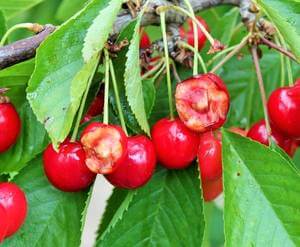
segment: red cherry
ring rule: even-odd
[[[227,115],[229,108],[229,95],[225,84],[217,75],[210,73],[205,74],[192,77],[178,84],[176,88],[175,98],[176,100],[176,107],[180,118],[188,128],[194,131],[203,132],[210,130],[214,130],[222,126],[226,120]]]
[[[0,103],[0,153],[5,151],[9,149],[16,141],[21,129],[21,121],[17,112],[14,106],[10,103]]]
[[[178,119],[170,120],[165,118],[160,120],[153,126],[151,131],[152,137],[153,142],[155,147],[158,160],[167,168],[172,169],[181,169],[189,166],[196,156],[199,142],[199,136],[194,132],[190,130]]]
[[[146,49],[150,47],[151,46],[151,42],[149,37],[146,32],[142,32],[140,42],[140,48],[142,49]]]
[[[86,188],[94,181],[96,174],[91,172],[88,168],[85,163],[85,154],[84,150],[82,146],[79,142],[71,142],[68,138],[60,145],[57,153],[54,149],[52,144],[49,144],[44,152],[43,156],[44,170],[47,177],[51,184],[57,188],[63,191],[71,192],[75,192]]]
[[[179,32],[182,39],[186,39],[187,43],[192,46],[194,46],[194,36],[193,27],[193,23],[192,19],[189,18],[187,21],[188,23],[188,28],[189,29],[185,30],[184,27],[180,27]],[[197,25],[198,35],[198,50],[200,51],[204,46],[207,38],[206,37],[199,27]],[[209,31],[209,28],[207,24],[204,19],[199,16],[197,16],[198,21],[202,24],[207,31]]]
[[[223,190],[222,177],[219,178],[215,180],[202,181],[202,191],[204,199],[207,202],[209,202],[213,200],[219,196],[222,192]]]
[[[16,184],[7,182],[8,183],[1,183],[0,186],[0,205],[2,205],[6,211],[9,222],[8,228],[7,230],[6,237],[8,237],[15,233],[21,227],[25,220],[27,212],[27,201],[24,193]]]
[[[81,121],[81,124],[85,123],[89,121],[95,116],[99,115],[103,112],[104,102],[104,91],[102,87],[101,88],[98,94],[92,102],[88,109],[88,110],[86,114]]]
[[[120,163],[122,163],[126,157],[127,149],[127,137],[122,129],[118,126],[114,125],[110,125],[97,122],[95,122],[88,125],[84,130],[81,136],[80,140],[82,144],[86,154],[86,164],[90,170],[96,173],[105,174],[111,173],[116,170]]]
[[[9,222],[7,214],[3,206],[1,204],[0,207],[0,243],[2,242],[6,235],[9,224]]]
[[[134,189],[142,186],[148,182],[152,176],[154,172],[156,165],[156,158],[155,149],[153,143],[147,137],[140,135],[141,136],[128,137],[128,148],[126,158],[113,173],[107,175],[106,177],[111,184],[117,187],[128,189]]]
[[[265,122],[264,120],[260,120],[260,121],[254,124],[249,130],[247,136],[248,137],[263,144],[268,146],[269,144],[268,136],[266,127]],[[292,155],[292,148],[293,140],[290,139],[279,132],[273,127],[271,131],[271,135],[273,139],[276,143],[279,146],[289,154]]]
[[[200,140],[198,152],[198,159],[201,176],[202,181],[215,180],[221,177],[222,175],[222,145],[220,140],[217,136],[213,135],[215,134],[211,131],[204,133],[200,136]]]
[[[285,87],[279,88],[272,92],[268,102],[268,108],[269,116],[272,122],[278,130],[285,134],[295,138],[300,138],[300,87],[298,83],[294,86],[290,87]]]

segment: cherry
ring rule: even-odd
[[[158,160],[167,168],[172,169],[181,169],[189,166],[191,162],[196,158],[199,141],[199,136],[194,132],[188,129],[178,118],[171,120],[164,118],[156,123],[152,128],[151,133],[153,142],[155,147]]]
[[[179,32],[182,39],[186,39],[187,43],[192,46],[194,46],[194,36],[193,27],[193,23],[192,19],[189,18],[187,21],[188,25],[188,29],[186,31],[183,26],[181,28],[180,26]],[[207,38],[206,37],[199,27],[197,25],[198,35],[198,50],[200,51],[204,46]],[[209,31],[209,28],[207,24],[204,19],[199,16],[197,16],[198,21],[204,26],[207,31]]]
[[[7,182],[5,183],[0,183],[0,205],[3,206],[6,212],[9,222],[9,224],[7,230],[6,237],[8,237],[15,233],[21,227],[25,220],[27,212],[27,201],[24,193],[16,184]]]
[[[127,151],[127,137],[122,129],[118,126],[114,125],[110,125],[97,122],[95,122],[88,125],[84,130],[81,136],[80,140],[82,144],[86,154],[86,164],[90,170],[96,173],[105,174],[111,173],[116,170],[120,163],[122,163],[126,157]]]
[[[269,144],[268,136],[266,127],[265,122],[264,120],[260,120],[260,121],[254,124],[249,130],[247,136],[248,137],[263,144],[268,146]],[[290,139],[282,134],[272,126],[271,131],[271,136],[278,146],[279,146],[284,150],[290,155],[292,155],[293,150],[292,149],[293,140]]]
[[[9,149],[16,141],[21,129],[21,121],[19,116],[14,106],[10,103],[0,103],[0,153],[5,151]]]
[[[282,87],[277,89],[273,91],[268,101],[268,110],[270,119],[274,126],[283,133],[291,137],[296,138],[300,138],[300,85],[298,81],[295,86],[287,87]]]
[[[151,46],[151,42],[149,37],[146,32],[143,31],[141,34],[140,44],[140,48],[142,49],[146,49],[150,47]]]
[[[3,206],[0,205],[0,243],[2,242],[6,235],[9,223],[8,219],[7,214]]]
[[[211,131],[203,133],[200,137],[200,140],[198,152],[198,159],[201,176],[202,181],[204,182],[210,180],[215,180],[221,177],[222,175],[222,145],[220,139],[220,137],[214,136],[219,134],[217,133],[215,134]]]
[[[202,191],[204,199],[207,202],[209,202],[213,200],[219,196],[222,192],[223,190],[222,177],[219,178],[215,180],[202,181]]]
[[[88,109],[87,113],[86,114],[81,121],[81,124],[89,121],[95,116],[99,115],[103,112],[104,102],[104,91],[102,86],[98,94],[92,102]]]
[[[194,131],[203,132],[210,130],[214,130],[222,126],[226,120],[227,115],[229,108],[229,95],[226,86],[220,77],[212,73],[208,73],[201,75],[195,76],[183,81],[177,85],[175,95],[177,112],[178,112],[180,118],[188,128]]]
[[[84,150],[82,146],[79,142],[71,142],[68,138],[60,145],[57,152],[54,149],[52,144],[49,144],[44,152],[43,157],[44,170],[47,177],[51,184],[57,188],[63,191],[70,192],[75,192],[86,188],[94,181],[96,174],[91,172],[88,168],[85,163],[85,158],[86,158]]]
[[[128,137],[128,148],[126,158],[113,173],[107,175],[106,177],[111,184],[117,187],[128,189],[134,189],[142,186],[148,182],[152,176],[154,172],[156,165],[156,158],[155,149],[153,143],[146,136],[138,135],[140,136]]]

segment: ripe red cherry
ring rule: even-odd
[[[1,204],[0,206],[0,243],[2,242],[6,235],[9,224],[9,223],[8,219],[7,214],[3,206]]]
[[[192,19],[189,18],[187,21],[188,25],[188,29],[186,31],[183,26],[181,27],[180,27],[179,31],[181,38],[186,40],[189,45],[194,46],[194,36],[193,27],[193,23]],[[198,35],[198,50],[200,51],[204,46],[207,38],[206,37],[199,27],[197,25]],[[204,19],[199,16],[197,16],[198,21],[202,24],[207,31],[209,31],[209,28],[207,24]]]
[[[10,103],[0,103],[0,153],[5,151],[9,149],[16,142],[17,138],[19,135],[21,127],[21,121],[17,112],[14,106]]]
[[[142,32],[140,42],[140,48],[142,49],[146,49],[150,47],[151,46],[151,42],[149,37],[146,32]]]
[[[291,137],[296,138],[300,138],[300,87],[299,83],[294,86],[290,87],[285,87],[279,88],[272,92],[268,102],[268,110],[270,118],[275,127],[283,133]]]
[[[181,169],[189,166],[196,156],[199,142],[199,136],[194,132],[190,130],[178,119],[170,120],[165,118],[158,121],[152,128],[151,132],[153,141],[158,159],[164,167],[171,169]]]
[[[264,120],[260,120],[260,121],[254,124],[249,130],[247,135],[248,137],[261,143],[268,146],[270,144],[269,143],[266,126]],[[290,139],[279,132],[273,127],[271,131],[271,135],[273,139],[276,143],[279,146],[289,154],[292,155],[292,150],[293,140]]]
[[[3,206],[6,212],[9,222],[8,228],[7,230],[6,237],[8,237],[15,233],[22,225],[23,224],[26,217],[27,211],[27,203],[26,198],[24,193],[16,184],[7,182],[8,183],[0,183],[0,205]]]
[[[103,112],[104,102],[104,92],[103,88],[101,88],[98,94],[92,102],[88,109],[87,113],[86,114],[83,118],[81,122],[81,124],[89,121],[95,116],[99,115]]]
[[[82,146],[79,142],[71,142],[68,138],[60,145],[57,153],[54,149],[52,144],[50,143],[44,152],[43,156],[44,170],[47,177],[51,184],[57,188],[63,191],[71,192],[75,192],[86,188],[94,181],[96,174],[89,170],[85,163],[85,158],[86,158],[84,150]]]
[[[214,130],[222,126],[226,120],[227,115],[229,108],[229,95],[225,84],[217,75],[210,73],[205,74],[192,77],[178,84],[176,88],[175,98],[176,100],[176,107],[180,118],[188,128],[194,131],[203,132],[210,130]]]
[[[202,191],[204,199],[207,202],[209,202],[213,200],[219,196],[222,192],[223,190],[222,177],[219,178],[215,180],[202,181]]]
[[[82,144],[86,154],[86,164],[90,170],[96,173],[105,174],[111,173],[116,170],[120,163],[122,163],[126,157],[127,151],[127,137],[122,129],[118,126],[114,125],[110,125],[97,122],[95,122],[88,125],[84,130],[81,136],[80,140]]]
[[[153,175],[156,165],[156,158],[155,149],[153,143],[147,137],[140,135],[141,136],[128,137],[128,145],[126,158],[113,173],[107,175],[106,177],[111,184],[117,187],[128,189],[132,189],[140,187],[147,183]]]
[[[220,139],[212,131],[211,131],[204,133],[200,136],[200,140],[198,152],[198,159],[201,176],[202,181],[215,180],[221,177],[222,175],[222,145]]]

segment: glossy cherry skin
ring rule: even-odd
[[[215,180],[202,181],[202,191],[204,199],[207,202],[209,202],[215,199],[221,194],[223,190],[222,177],[219,178]]]
[[[152,141],[145,136],[140,135],[138,136],[129,137],[128,140],[127,154],[126,158],[118,167],[113,173],[106,175],[107,180],[113,185],[120,188],[131,189],[139,188],[148,182],[152,176],[155,170],[156,164],[156,158],[155,149]]]
[[[151,42],[149,37],[146,32],[142,32],[140,42],[140,48],[142,49],[146,49],[150,47],[151,46]]]
[[[177,112],[178,112],[180,118],[187,127],[196,132],[205,132],[209,130],[214,130],[220,128],[226,120],[230,102],[228,91],[222,79],[216,75],[211,73],[195,76],[188,79],[177,84],[175,96]]]
[[[192,19],[189,18],[187,21],[188,25],[188,29],[186,30],[185,31],[184,27],[180,27],[179,31],[181,38],[186,40],[189,45],[194,46],[194,36],[193,27],[193,23]],[[204,46],[207,38],[206,37],[199,27],[197,25],[198,35],[198,50],[200,51]],[[198,20],[204,27],[208,32],[209,30],[209,28],[207,24],[204,19],[199,16],[195,16]]]
[[[294,86],[290,87],[285,87],[279,88],[273,91],[269,98],[268,103],[268,110],[270,119],[274,126],[283,133],[293,138],[300,138],[300,85],[299,83]]]
[[[7,214],[3,206],[1,204],[0,207],[0,243],[2,242],[6,235],[9,224],[9,222]]]
[[[19,116],[14,106],[10,103],[0,103],[0,153],[5,151],[9,149],[16,141],[19,135],[21,128],[21,121]]]
[[[16,184],[7,182],[5,183],[0,183],[0,205],[3,206],[6,212],[9,222],[8,228],[7,230],[6,237],[8,237],[15,233],[21,227],[25,220],[27,213],[27,201],[24,193]]]
[[[266,128],[265,121],[264,120],[260,120],[260,121],[254,124],[249,130],[247,136],[248,137],[263,144],[268,146],[269,142]],[[293,150],[292,146],[293,144],[293,140],[285,136],[278,131],[274,128],[272,128],[271,133],[272,131],[271,135],[273,139],[279,147],[280,146],[287,153],[292,156]]]
[[[221,177],[222,175],[222,145],[220,139],[211,131],[203,133],[200,137],[200,141],[199,145],[198,154],[197,154],[202,181],[215,180]]]
[[[72,142],[68,139],[59,145],[58,151],[55,151],[52,144],[50,143],[44,152],[43,157],[44,171],[48,179],[53,186],[60,190],[68,192],[74,192],[79,191],[86,188],[94,181],[96,174],[89,170],[85,163],[85,158],[86,158],[84,150],[82,146],[79,142]]]
[[[127,153],[127,137],[123,130],[119,126],[100,123],[101,122],[93,122],[86,127],[83,132],[80,139],[86,154],[86,164],[91,171],[96,173],[103,174],[109,174],[116,170],[119,165],[123,162],[126,157]]]
[[[172,169],[181,169],[185,168],[190,165],[192,161],[196,158],[199,141],[199,136],[194,132],[188,129],[178,118],[171,120],[164,118],[156,123],[152,128],[151,132],[152,138],[155,148],[157,157],[161,164],[167,168]]]

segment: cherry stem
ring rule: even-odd
[[[117,83],[114,69],[112,61],[110,60],[109,62],[111,75],[112,79],[114,92],[116,100],[116,104],[120,121],[121,123],[122,128],[126,134],[127,136],[128,134],[126,126],[122,109],[120,101],[119,93]]]
[[[155,81],[165,69],[166,65],[165,67],[165,64],[163,64],[159,71],[151,78]],[[165,61],[164,58],[163,61]]]
[[[231,51],[237,47],[239,45],[235,45],[230,47],[229,47],[219,52],[206,63],[206,66],[210,66],[213,62],[223,55]]]
[[[207,68],[204,61],[202,57],[199,53],[195,53],[194,48],[194,47],[185,42],[181,41],[180,40],[179,45],[182,46],[184,48],[186,48],[192,51],[194,51],[194,57],[196,57],[199,61],[201,66],[204,73],[207,73]],[[196,75],[198,74],[198,72],[197,70],[197,74],[193,74]],[[198,64],[197,65],[198,67]]]
[[[199,55],[198,52],[198,30],[197,25],[194,21],[193,23],[193,27],[194,41],[194,45],[193,49],[194,53],[193,73],[194,77],[196,75],[198,75],[198,60],[196,56],[196,54]],[[193,10],[193,8],[190,3],[189,0],[184,0],[185,3],[188,8],[188,9],[190,13],[193,17],[195,20],[195,14]]]
[[[78,112],[76,121],[73,132],[71,138],[71,142],[75,142],[77,137],[79,128],[83,113],[85,104],[88,94],[90,87],[91,86],[94,75],[95,74],[98,67],[98,62],[97,62],[94,67],[92,73],[91,72],[89,79],[88,77],[88,82],[83,96],[82,98],[80,107]],[[99,61],[100,55],[97,57],[97,61]]]
[[[262,74],[260,68],[258,55],[257,50],[257,46],[255,45],[254,44],[251,48],[251,52],[253,60],[255,67],[256,72],[259,86],[261,97],[262,102],[263,106],[264,115],[266,127],[267,132],[269,141],[269,145],[271,145],[271,130],[270,125],[267,108],[267,100],[265,91],[264,86]]]
[[[282,47],[271,41],[267,39],[261,35],[260,38],[261,42],[265,45],[278,51],[284,55],[288,57],[296,62],[297,62],[297,60],[294,54],[286,49],[285,47]]]
[[[173,108],[172,97],[172,88],[171,81],[170,66],[169,55],[167,38],[166,27],[165,16],[165,12],[161,12],[160,14],[161,24],[161,28],[163,39],[164,46],[165,60],[167,76],[167,82],[168,94],[168,98],[170,114],[170,119],[173,120],[174,118]]]
[[[177,71],[175,62],[172,60],[171,61],[171,65],[173,70],[173,74],[178,83],[182,81]]]
[[[20,23],[15,25],[8,30],[7,31],[2,38],[0,42],[0,47],[4,46],[5,43],[9,35],[15,31],[15,30],[20,29],[26,29],[35,33],[41,32],[44,28],[42,25],[35,23]]]
[[[214,73],[220,68],[231,58],[241,50],[248,42],[248,40],[251,34],[248,34],[248,35],[244,37],[240,43],[233,48],[231,52],[229,52],[215,67],[209,72]]]
[[[286,77],[285,72],[286,72],[285,69],[286,69],[285,66],[285,58],[283,54],[281,52],[280,54],[280,59],[281,73],[280,71],[281,75],[281,86],[282,88],[285,84],[285,75]],[[275,41],[277,45],[280,45],[280,42],[278,38],[277,37],[276,35],[275,37]]]
[[[165,59],[161,59],[152,69],[148,71],[144,74],[143,73],[142,80],[143,80],[154,74],[158,71],[160,70],[160,69],[163,65],[165,61],[163,60]]]
[[[109,73],[109,55],[107,50],[105,49],[104,48],[105,60],[105,81],[104,98],[104,105],[103,118],[103,122],[104,124],[108,124],[109,120],[108,103],[109,105],[109,80],[110,82]]]

